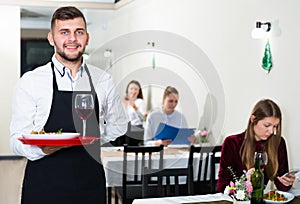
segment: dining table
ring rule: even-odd
[[[111,147],[101,147],[101,158],[104,168],[106,176],[106,183],[107,187],[113,187],[122,186],[123,161],[123,146],[113,146]],[[190,146],[188,145],[169,145],[168,147],[164,147],[163,168],[184,168],[188,167],[188,163]],[[153,164],[153,168],[158,168],[159,153],[152,155]],[[129,152],[128,157],[128,166],[134,165],[135,154]],[[198,172],[199,162],[199,158],[195,158],[193,168],[194,168],[194,172]],[[218,174],[219,164],[216,164],[216,170],[215,177],[217,180]],[[207,176],[206,174],[208,180],[210,177],[210,172],[208,168]],[[200,179],[204,181],[204,175],[202,174]],[[202,169],[203,173],[205,167],[203,164]],[[210,166],[210,158],[207,165]],[[194,173],[194,179],[198,175]],[[131,175],[133,177],[133,171]]]
[[[199,195],[187,196],[179,196],[169,197],[155,198],[151,198],[135,199],[132,204],[151,204],[155,203],[164,204],[193,204],[208,203],[229,204],[233,202],[233,199],[229,196],[225,195],[221,193],[218,193],[214,194]]]
[[[109,203],[110,203],[112,194],[112,189],[115,187],[122,187],[123,165],[123,146],[112,146],[110,147],[101,147],[101,157],[102,163],[104,167],[106,178],[107,194]],[[171,145],[164,148],[163,161],[163,168],[186,168],[188,165],[189,154],[190,146],[186,145]],[[159,162],[159,154],[154,153],[151,158],[152,162],[153,168],[158,168]],[[127,156],[128,161],[128,166],[134,166],[134,162],[135,156],[133,153],[128,153]],[[198,167],[197,163],[199,162],[199,158],[194,160],[194,172],[198,172]],[[131,169],[127,169],[128,173],[127,178],[134,177],[133,168]],[[184,184],[186,183],[186,177],[179,177],[179,183]],[[207,174],[207,180],[211,176],[209,171]],[[201,175],[201,180],[204,180],[204,175]],[[216,169],[219,169],[218,165],[216,165]],[[193,177],[198,177],[195,173]],[[204,173],[204,164],[202,167]],[[217,170],[215,176],[217,179]],[[142,172],[138,172],[139,176]],[[210,159],[209,161],[208,165],[210,165]]]
[[[106,182],[108,201],[109,204],[111,203],[112,191],[114,187],[122,187],[123,165],[123,146],[113,146],[111,147],[101,147],[101,158],[102,162],[105,172],[106,178]],[[178,168],[187,167],[188,163],[189,151],[189,146],[181,146],[176,148],[168,147],[164,148],[164,168]],[[159,162],[159,154],[154,154],[151,156],[153,168],[158,168]],[[127,158],[128,166],[134,166],[135,155],[131,153],[127,153]],[[128,171],[128,176],[127,174],[128,179],[133,179],[134,175],[134,168],[130,168],[126,171]],[[181,179],[181,183],[185,183],[186,181],[185,179]],[[141,175],[140,168],[138,174]]]
[[[111,147],[101,147],[101,157],[105,172],[106,176],[106,186],[110,189],[113,187],[117,187],[122,186],[123,162],[123,146],[115,146]],[[232,199],[228,196],[221,193],[214,194],[201,195],[187,196],[166,197],[162,198],[153,198],[135,199],[133,204],[143,204],[159,202],[161,204],[169,204],[184,203],[188,204],[207,203],[209,202],[222,204],[225,203],[232,203]],[[188,163],[189,153],[189,146],[182,145],[184,146],[173,146],[164,148],[164,168],[180,168],[187,167]],[[295,182],[293,188],[288,192],[294,194],[295,198],[288,203],[295,204],[300,204],[300,182]],[[129,166],[134,160],[134,154],[130,155],[129,153],[128,158]],[[157,161],[157,167],[158,163],[159,154],[155,155],[155,153],[152,158],[154,161],[154,169],[155,167],[155,161]],[[216,179],[217,177],[218,170],[215,175]],[[220,168],[216,165],[216,169]],[[208,177],[210,176],[208,172]]]
[[[123,161],[123,147],[122,146],[118,147],[101,147],[101,157],[105,172],[106,176],[106,183],[107,187],[113,187],[122,186]],[[164,148],[164,168],[184,168],[188,166],[189,148],[188,146],[178,146],[174,147],[170,147]],[[153,154],[152,156],[153,164],[153,168],[158,168],[159,154]],[[128,165],[134,165],[134,161],[135,157],[134,154],[128,153]],[[132,177],[134,176],[132,171]]]
[[[211,203],[222,204],[228,204],[233,203],[233,199],[229,196],[222,193],[218,193],[214,194],[199,195],[187,196],[181,196],[169,197],[153,198],[149,198],[135,199],[132,204],[152,204],[156,203],[163,204],[207,204]],[[300,197],[296,196],[289,202],[288,203],[291,204],[300,204]],[[270,203],[274,204],[278,203],[279,204],[285,203],[287,202],[276,202],[272,201],[274,202],[265,202],[266,204]]]

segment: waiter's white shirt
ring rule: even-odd
[[[10,127],[10,143],[12,151],[18,155],[24,156],[30,160],[38,160],[46,155],[39,147],[31,145],[23,145],[17,138],[21,137],[24,133],[29,133],[32,131],[38,131],[42,130],[49,116],[52,102],[53,88],[53,80],[52,76],[51,61],[49,63],[26,73],[19,80],[16,85],[13,96],[12,113],[12,119]],[[104,71],[92,65],[87,65],[98,97],[99,105],[99,120],[101,139],[101,143],[104,143],[113,140],[126,133],[128,121],[124,112],[118,93],[116,92],[115,85],[110,75]],[[81,67],[78,71],[75,78],[72,78],[69,68],[64,67],[53,55],[52,59],[54,67],[58,89],[62,91],[90,91],[90,86],[88,77],[83,67],[85,64],[84,60]]]

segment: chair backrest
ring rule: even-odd
[[[163,169],[163,149],[164,149],[163,145],[159,146],[129,146],[125,144],[124,146],[123,161],[122,192],[123,190],[122,197],[123,203],[126,203],[127,195],[132,193],[127,192],[131,186],[136,188],[137,187],[141,189],[136,190],[141,192],[142,184],[142,175],[143,169],[146,165],[149,169],[156,168]],[[133,154],[135,158],[132,158]],[[137,194],[139,192],[134,192]],[[142,196],[140,192],[140,197]]]
[[[125,139],[124,144],[126,144],[130,146],[136,146],[143,145],[144,135],[144,131],[143,127],[140,127],[131,125],[131,121],[130,123],[129,121],[127,131],[125,135]]]
[[[192,165],[194,169],[194,175],[195,175],[193,183],[194,183],[194,193],[196,194],[200,194],[215,193],[216,191],[216,182],[217,184],[216,174],[218,170],[216,167],[217,163],[219,163],[219,155],[216,156],[216,152],[221,152],[221,147],[223,146],[197,146],[191,145],[190,150],[188,165]]]
[[[219,146],[215,146],[215,148],[213,150],[211,166],[211,171],[212,173],[210,177],[211,177],[211,189],[212,193],[216,193],[217,191],[218,172],[219,171],[220,161],[222,145],[217,145]]]
[[[193,195],[193,169],[191,165],[187,168],[180,168],[154,169],[150,169],[144,166],[144,170],[142,178],[143,184],[143,198],[155,197],[178,196],[183,195],[180,189],[181,181],[184,180],[188,187],[188,195]]]

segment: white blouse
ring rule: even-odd
[[[137,98],[134,102],[138,109],[136,111],[131,105],[127,104],[126,103],[127,107],[127,112],[130,122],[131,120],[131,125],[137,126],[138,125],[143,125],[143,117],[145,117],[146,111],[144,100],[140,98]]]
[[[186,119],[184,115],[176,110],[172,113],[168,115],[163,112],[161,108],[156,110],[152,111],[147,117],[144,134],[144,144],[148,146],[149,145],[154,145],[155,141],[153,139],[157,130],[158,127],[161,122],[175,127],[182,128],[186,128],[188,127]]]

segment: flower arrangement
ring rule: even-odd
[[[199,143],[209,142],[208,141],[208,136],[210,135],[210,131],[207,131],[205,127],[203,130],[199,130],[195,131],[194,135],[198,138]]]
[[[230,185],[225,187],[224,193],[225,195],[229,195],[230,196],[234,199],[238,201],[248,201],[251,199],[251,195],[253,188],[251,182],[247,180],[245,175],[244,174],[239,178],[237,178],[231,167],[228,167],[233,177],[234,182],[232,181],[230,181]]]

